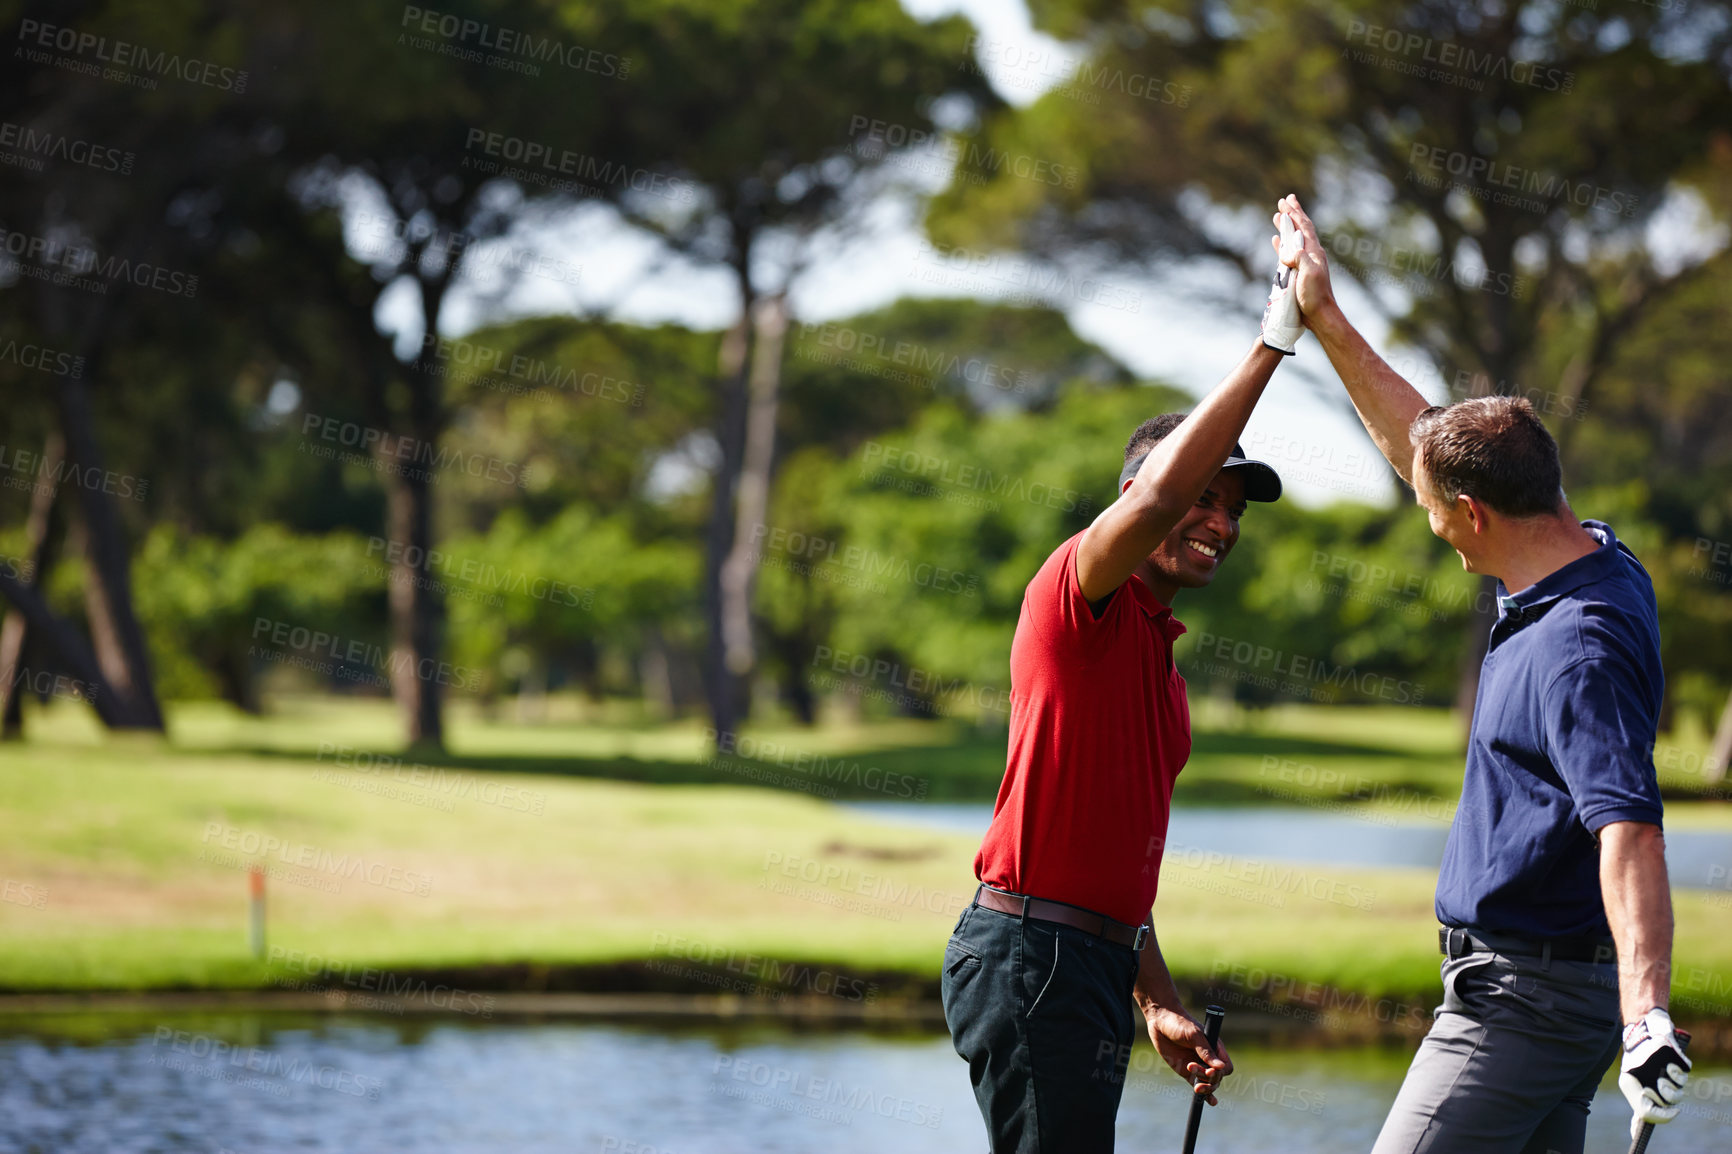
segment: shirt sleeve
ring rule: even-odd
[[[1580,659],[1554,676],[1544,690],[1545,732],[1549,756],[1566,783],[1582,824],[1593,834],[1611,822],[1628,821],[1662,824],[1663,810],[1651,754],[1658,721],[1636,669],[1617,657],[1597,656]]]
[[[1087,656],[1105,638],[1110,637],[1118,626],[1119,602],[1130,594],[1122,584],[1110,594],[1097,619],[1081,589],[1076,573],[1075,562],[1082,534],[1078,533],[1054,551],[1028,586],[1025,595],[1031,620],[1046,645],[1055,652]]]

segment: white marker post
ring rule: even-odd
[[[265,952],[265,874],[262,866],[254,865],[250,871],[250,936],[251,952],[256,959],[263,959]]]

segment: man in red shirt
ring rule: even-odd
[[[1206,587],[1237,541],[1245,502],[1277,500],[1282,485],[1270,466],[1244,459],[1236,441],[1288,343],[1259,343],[1192,413],[1158,416],[1137,429],[1126,447],[1120,497],[1086,530],[1060,545],[1027,586],[1011,654],[1012,701],[1007,768],[990,826],[974,865],[981,885],[946,946],[942,983],[945,1012],[957,1052],[966,1060],[994,1152],[1109,1152],[1139,1007],[1162,1058],[1213,1104],[1212,1091],[1233,1068],[1224,1046],[1210,1047],[1198,1022],[1185,1012],[1152,931],[1150,912],[1155,898],[1174,782],[1192,746],[1184,680],[1173,663],[1172,641],[1185,630],[1168,608],[1179,589]]]

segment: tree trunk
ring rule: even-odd
[[[805,663],[796,659],[789,661],[784,683],[783,698],[800,725],[809,727],[815,724],[817,719],[817,699],[805,675]]]
[[[754,346],[752,352],[744,446],[737,492],[735,529],[731,548],[721,568],[723,658],[728,672],[738,678],[748,678],[757,661],[752,635],[751,602],[758,565],[758,550],[765,528],[774,457],[780,373],[788,315],[785,295],[780,294],[760,300],[754,310]]]
[[[28,627],[21,613],[10,609],[0,623],[0,741],[19,741],[23,740],[22,695],[19,684],[21,674],[25,672],[25,653],[28,642]],[[30,586],[34,590],[38,588],[33,579]]]
[[[221,697],[249,715],[260,716],[263,712],[258,685],[247,648],[238,643],[224,643],[210,667],[217,679]]]
[[[0,571],[0,595],[12,604],[24,617],[32,634],[55,654],[59,666],[68,670],[84,683],[83,692],[103,723],[110,728],[128,728],[126,705],[105,678],[96,657],[80,635],[67,623],[54,615],[36,589]]]
[[[444,627],[444,604],[429,566],[434,547],[431,456],[421,451],[436,448],[444,426],[440,372],[425,343],[406,375],[409,410],[405,418],[414,451],[397,455],[401,439],[388,434],[381,438],[381,451],[391,463],[387,516],[389,539],[401,547],[392,566],[388,595],[392,632],[391,685],[404,725],[409,749],[443,751],[443,687],[450,674],[441,664]],[[445,292],[455,271],[455,266],[420,285],[424,333],[435,334]]]
[[[719,752],[730,745],[745,705],[742,681],[727,668],[724,624],[723,567],[732,550],[736,523],[734,503],[743,461],[747,412],[746,368],[750,346],[755,296],[743,261],[736,269],[742,303],[740,319],[722,339],[718,369],[718,391],[720,395],[717,437],[722,456],[713,481],[712,503],[706,532],[705,601],[707,633],[704,663],[704,681]],[[742,242],[742,251],[750,253],[750,245]]]
[[[66,379],[60,389],[61,424],[78,500],[80,535],[86,563],[86,606],[96,657],[105,678],[118,698],[115,708],[116,727],[163,731],[163,718],[153,687],[146,643],[133,610],[128,551],[120,521],[104,488],[106,474],[94,435],[88,392],[82,379]]]
[[[41,459],[40,479],[34,487],[26,527],[29,550],[28,586],[34,592],[40,595],[47,570],[53,561],[52,533],[54,504],[58,488],[57,482],[64,460],[64,437],[58,430],[51,430],[46,437]],[[13,608],[0,623],[0,741],[21,740],[23,736],[22,697],[18,684],[32,650],[28,623],[22,612]]]
[[[431,586],[425,560],[433,546],[429,473],[424,468],[406,463],[388,489],[388,532],[391,540],[403,546],[393,564],[388,594],[392,633],[390,680],[410,749],[443,749],[440,661],[443,607]]]
[[[672,669],[668,646],[658,625],[652,622],[645,626],[643,647],[639,660],[639,677],[641,697],[653,715],[664,720],[671,719],[676,715],[676,699],[672,678]]]
[[[1726,779],[1729,761],[1732,761],[1732,694],[1730,694],[1720,717],[1708,756],[1703,767],[1704,780],[1709,785],[1718,785]]]

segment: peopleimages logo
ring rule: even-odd
[[[1395,274],[1393,283],[1417,295],[1429,297],[1436,289],[1426,282],[1452,283],[1461,288],[1523,300],[1531,287],[1531,278],[1516,273],[1462,264],[1441,254],[1395,245],[1387,245],[1379,239],[1339,231],[1333,234],[1319,234],[1319,241],[1329,252],[1365,267],[1373,280],[1377,280],[1376,271],[1384,268]]]
[[[176,296],[196,297],[199,277],[179,270],[112,254],[105,255],[93,247],[66,243],[53,238],[0,229],[0,252],[11,261],[0,260],[0,268],[10,263],[9,271],[18,275],[105,295],[111,283],[122,282]]]
[[[1507,162],[1416,142],[1409,148],[1409,173],[1430,180],[1428,187],[1441,187],[1445,176],[1461,179],[1449,182],[1449,187],[1495,203],[1505,203],[1535,211],[1543,211],[1562,200],[1580,208],[1599,210],[1632,218],[1640,199],[1633,194],[1581,181],[1573,182],[1554,173],[1511,164]]]
[[[803,750],[791,750],[782,743],[765,741],[745,735],[721,734],[712,728],[705,728],[704,735],[706,743],[716,746],[717,754],[709,764],[717,765],[726,759],[792,769],[814,781],[819,778],[868,790],[918,800],[926,797],[927,781],[841,757],[833,758]]]
[[[0,348],[0,361],[10,362],[21,367],[71,379],[81,379],[85,361],[84,357],[56,350],[45,346],[8,340]]]
[[[806,1071],[774,1066],[745,1057],[722,1054],[715,1057],[712,1073],[758,1088],[768,1096],[757,1104],[775,1106],[783,1095],[795,1105],[820,1103],[837,1116],[830,1119],[849,1125],[852,1113],[870,1114],[880,1118],[897,1120],[932,1129],[939,1129],[943,1118],[942,1107],[878,1091],[869,1087],[832,1078],[817,1077]],[[721,1089],[733,1089],[720,1082]]]
[[[1351,689],[1363,695],[1399,704],[1421,704],[1424,696],[1423,687],[1411,682],[1346,665],[1330,666],[1326,659],[1286,651],[1248,641],[1199,631],[1190,664],[1210,673],[1220,672],[1209,660],[1254,671],[1266,668],[1273,677],[1291,677],[1295,683]]]
[[[893,379],[908,379],[932,390],[940,379],[958,380],[1020,394],[1030,391],[1034,374],[1024,369],[971,356],[966,359],[950,350],[854,329],[831,321],[802,325],[801,346],[813,343],[846,356],[826,358],[803,349],[798,355],[867,371],[875,362],[909,371]]]
[[[138,44],[31,19],[20,20],[17,36],[22,45],[16,52],[33,63],[60,64],[41,50],[57,51],[86,61],[69,70],[110,80],[123,81],[148,90],[156,88],[156,77],[168,77],[242,95],[247,90],[248,72]]]
[[[1349,19],[1346,30],[1346,40],[1384,53],[1390,63],[1399,62],[1402,66],[1394,69],[1408,74],[1458,84],[1469,77],[1481,81],[1473,89],[1481,92],[1485,78],[1503,80],[1545,91],[1567,93],[1573,90],[1575,73],[1534,61],[1517,60],[1503,53],[1478,50],[1471,46]]]
[[[760,523],[752,530],[751,541],[760,564],[769,567],[792,558],[791,570],[819,576],[825,565],[835,565],[868,581],[888,577],[938,592],[957,593],[970,597],[977,596],[980,575],[951,569],[934,563],[915,561],[858,546],[846,546],[832,539]]]
[[[478,683],[479,674],[470,668],[428,658],[416,659],[412,653],[394,646],[390,649],[362,640],[269,618],[256,617],[251,635],[255,641],[263,636],[278,653],[290,653],[303,659],[289,663],[323,674],[365,680],[381,685],[386,684],[374,675],[359,679],[353,675],[351,666],[370,670],[383,666],[394,676],[407,675],[459,689],[469,688]],[[249,649],[250,655],[270,658],[263,646],[255,645]]]
[[[429,875],[351,853],[339,853],[305,843],[292,843],[274,835],[233,826],[217,821],[208,821],[205,826],[201,840],[206,847],[214,845],[246,857],[273,858],[283,865],[328,875],[331,879],[358,880],[380,887],[421,896],[429,895],[433,878]]]
[[[520,383],[524,388],[507,390],[520,395],[537,388],[551,388],[639,408],[643,403],[645,385],[591,371],[583,372],[512,352],[507,349],[429,334],[423,339],[422,356],[437,361],[441,370],[461,384],[502,375]]]
[[[9,155],[18,158],[15,163],[32,171],[43,171],[45,160],[55,160],[106,172],[130,175],[136,158],[133,152],[9,121],[0,121],[0,148],[16,150]]]
[[[466,130],[465,153],[479,152],[489,158],[523,165],[529,169],[590,182],[598,189],[612,185],[616,191],[629,190],[684,203],[694,202],[698,196],[696,185],[649,169],[637,168],[556,145],[477,127]]]
[[[390,431],[309,412],[303,418],[299,452],[362,465],[381,471],[433,481],[447,468],[475,478],[520,487],[528,486],[529,468],[488,455],[439,446],[435,440],[395,434]],[[315,438],[356,452],[349,453],[317,444]]]
[[[228,1081],[240,1071],[307,1085],[373,1101],[379,1100],[383,1082],[378,1076],[359,1075],[347,1070],[258,1046],[237,1045],[213,1036],[157,1026],[152,1044],[151,1064],[165,1066],[179,1072],[202,1073]],[[187,1063],[186,1059],[208,1060],[210,1065],[202,1069]],[[260,1080],[253,1079],[243,1083],[252,1086]]]
[[[479,63],[516,65],[512,70],[538,77],[537,64],[555,63],[573,71],[585,72],[608,78],[625,79],[631,70],[631,60],[609,53],[433,9],[405,4],[400,21],[400,44],[409,32],[439,38],[447,43],[438,46],[439,54]],[[416,48],[432,48],[432,42],[409,41]]]

